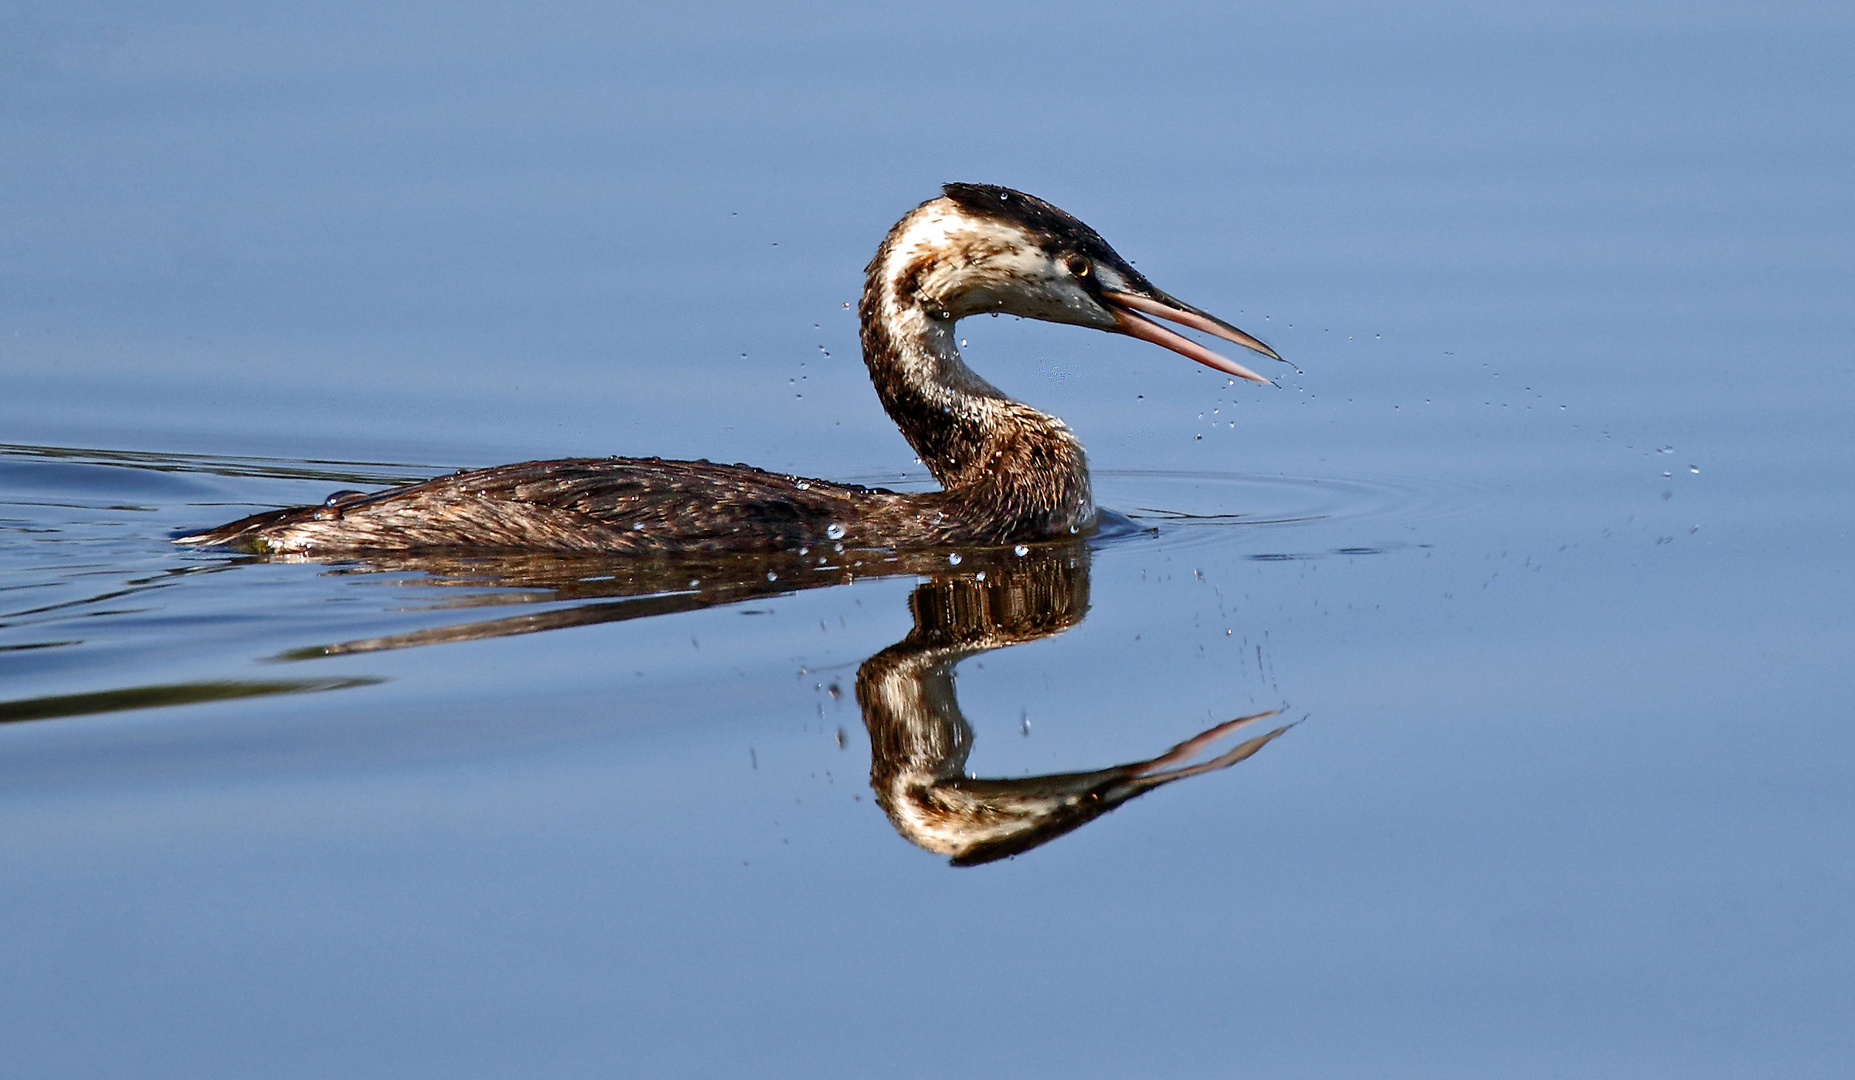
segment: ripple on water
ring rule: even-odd
[[[1154,531],[1160,544],[1178,548],[1237,545],[1257,561],[1280,561],[1337,555],[1358,556],[1424,545],[1428,525],[1470,512],[1480,498],[1470,487],[1430,479],[1282,476],[1202,471],[1108,470],[1094,473],[1096,500]]]

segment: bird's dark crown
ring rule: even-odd
[[[1095,230],[1069,213],[1038,197],[998,185],[966,183],[943,184],[944,195],[970,213],[1015,225],[1032,234],[1043,249],[1053,255],[1074,251],[1116,270],[1134,287],[1151,290],[1151,284],[1112,248]]]

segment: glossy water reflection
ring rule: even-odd
[[[1195,763],[1191,761],[1226,737],[1275,714],[1273,710],[1217,724],[1152,759],[1086,772],[1003,779],[973,778],[963,771],[975,737],[957,702],[953,669],[970,656],[1059,634],[1080,622],[1088,608],[1088,548],[1078,545],[1072,549],[1043,552],[1035,559],[991,561],[991,568],[936,576],[916,589],[908,601],[916,625],[907,637],[859,666],[855,691],[872,746],[871,785],[899,833],[923,848],[952,856],[954,865],[975,865],[1022,853],[1071,831],[1137,796],[1177,780],[1225,768],[1245,759],[1288,729],[1280,726]]]
[[[871,786],[898,833],[927,850],[950,855],[955,865],[975,865],[1015,855],[1050,841],[1157,787],[1236,764],[1288,729],[1278,727],[1208,755],[1223,739],[1277,714],[1272,710],[1217,724],[1151,759],[1092,771],[1011,778],[974,778],[964,771],[975,737],[956,700],[955,667],[972,656],[1060,634],[1083,621],[1089,608],[1090,545],[1079,542],[964,552],[952,571],[947,554],[858,551],[813,557],[609,559],[410,557],[369,560],[342,568],[342,574],[418,571],[421,584],[470,590],[444,608],[573,600],[571,606],[408,633],[290,650],[278,659],[300,660],[499,637],[683,612],[889,575],[926,576],[907,601],[915,624],[908,636],[859,665],[855,693],[871,743]]]

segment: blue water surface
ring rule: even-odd
[[[23,3],[0,6],[0,720],[0,1033],[8,1073],[37,1077],[772,1076],[1837,1077],[1855,1060],[1855,728],[1855,443],[1854,19],[1839,5],[754,5]],[[169,543],[175,531],[463,467],[558,455],[665,454],[908,487],[926,480],[863,377],[853,310],[868,256],[893,220],[951,179],[1011,184],[1084,218],[1162,287],[1272,342],[1279,388],[1244,386],[1138,341],[1004,318],[962,324],[969,362],[1005,390],[1066,419],[1089,446],[1100,502],[1133,518],[1132,534],[1049,552],[881,567],[621,610],[601,579],[261,561]],[[876,802],[858,670],[917,631],[938,597],[987,596],[1026,573],[1061,581],[1076,611],[956,668],[975,777],[1026,778],[1134,763],[1240,715],[1290,729],[1239,764],[1166,787],[1011,859],[963,868],[907,842]]]

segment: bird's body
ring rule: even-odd
[[[338,493],[322,505],[268,511],[178,540],[272,553],[321,556],[369,552],[447,551],[675,554],[773,551],[828,544],[890,549],[1013,544],[1068,536],[1093,530],[1096,518],[1084,450],[1063,422],[1004,395],[963,364],[953,326],[969,314],[1004,313],[1119,332],[1153,341],[1234,376],[1268,381],[1139,315],[1158,315],[1274,356],[1266,344],[1154,288],[1085,224],[1033,196],[986,185],[946,185],[946,194],[919,206],[894,226],[869,266],[859,311],[864,358],[882,404],[943,490],[905,493],[793,477],[738,465],[628,458],[539,461],[472,470],[374,494]]]
[[[1011,519],[961,513],[948,492],[906,493],[799,478],[749,467],[697,461],[613,458],[545,460],[471,470],[373,494],[345,493],[320,506],[290,508],[258,514],[192,539],[275,553],[328,554],[349,551],[408,552],[469,548],[486,552],[537,551],[592,554],[679,552],[694,554],[755,553],[834,543],[903,548],[1000,544],[1021,535]]]

